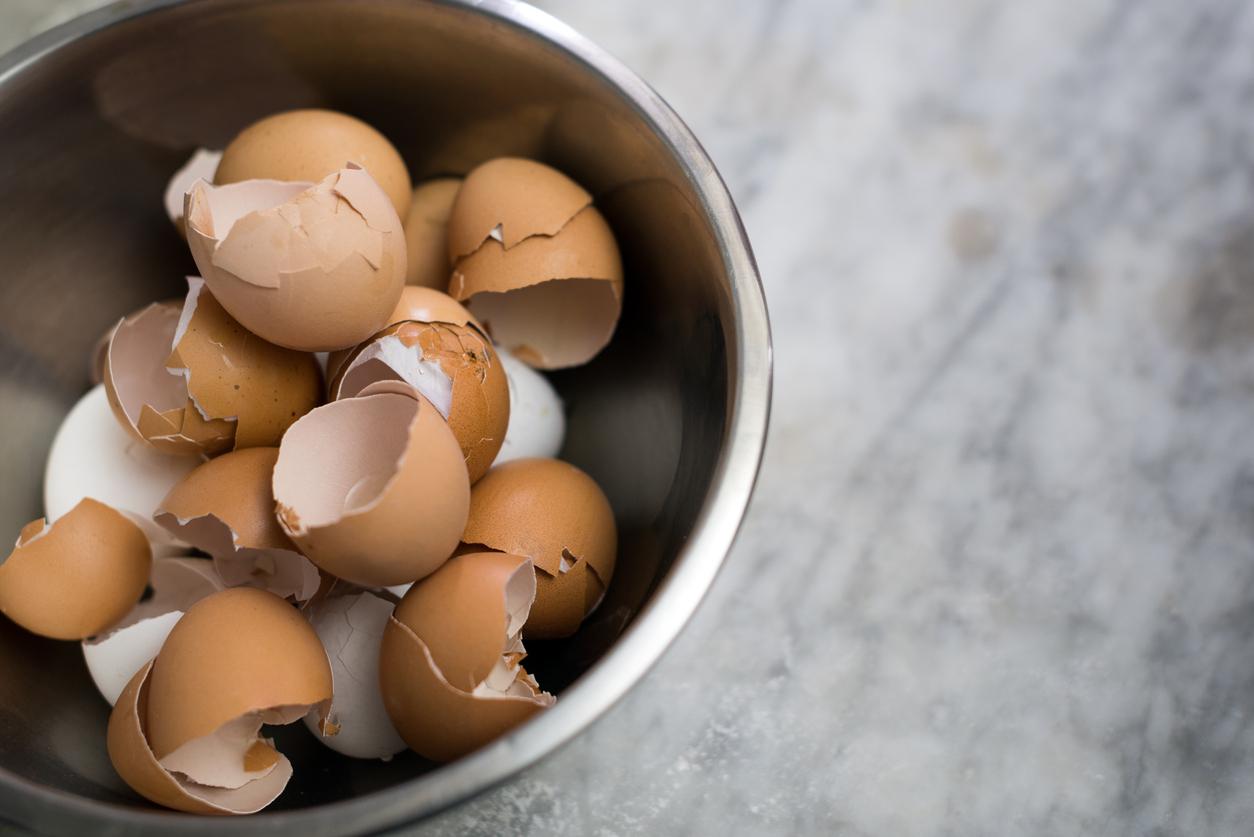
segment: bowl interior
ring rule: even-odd
[[[566,690],[616,641],[670,567],[706,498],[724,441],[729,399],[730,285],[716,236],[676,156],[627,98],[579,59],[511,22],[461,6],[396,0],[199,1],[120,20],[12,70],[0,85],[0,246],[7,268],[0,289],[0,416],[0,531],[15,535],[22,523],[41,515],[42,464],[58,421],[87,386],[88,354],[94,342],[118,317],[155,299],[182,295],[183,276],[195,270],[183,242],[163,215],[161,196],[168,177],[198,145],[218,149],[248,122],[276,110],[312,105],[348,111],[379,127],[402,150],[414,177],[460,173],[488,157],[510,154],[539,158],[566,171],[593,191],[622,243],[627,275],[623,318],[611,347],[588,366],[553,376],[568,408],[569,436],[563,456],[589,471],[607,491],[620,523],[620,560],[608,599],[576,637],[563,642],[529,643],[530,668],[550,691]],[[115,777],[104,749],[108,708],[92,687],[76,644],[40,640],[0,618],[0,786],[14,777],[119,805],[146,806]],[[319,746],[298,723],[280,733],[280,746],[294,761],[296,776],[275,809],[325,804],[412,779],[434,768],[411,753],[387,763],[346,760]]]

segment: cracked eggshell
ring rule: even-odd
[[[231,452],[202,464],[168,492],[153,519],[178,538],[211,555],[218,572],[227,586],[252,586],[301,601],[310,600],[322,582],[318,571],[299,551],[283,531],[275,515],[272,476],[279,452],[278,447],[258,447]]]
[[[81,398],[64,419],[53,441],[46,464],[44,482],[44,508],[49,520],[54,522],[85,498],[90,497],[133,516],[148,537],[157,553],[162,554],[179,549],[171,535],[151,520],[152,515],[170,488],[197,466],[196,458],[163,456],[121,428],[112,411],[103,385],[97,385]]]
[[[330,666],[318,637],[298,610],[271,593],[241,586],[214,593],[191,606],[170,632],[154,662],[148,684],[148,710],[144,719],[147,743],[160,766],[198,785],[237,790],[264,779],[287,760],[258,735],[261,725],[294,723],[314,708],[324,717],[333,695]]]
[[[450,760],[482,747],[553,703],[553,696],[543,692],[520,664],[526,653],[519,639],[535,590],[535,577],[529,561],[519,556],[485,552],[460,555],[411,588],[397,608],[384,633],[380,657],[381,688],[387,712],[406,743],[419,754],[438,761]]]
[[[174,557],[154,560],[149,581],[153,596],[136,605],[125,617],[105,634],[83,641],[82,648],[86,665],[97,688],[111,705],[116,704],[118,697],[136,672],[157,655],[166,637],[186,610],[197,601],[222,589],[224,585],[210,561],[201,558]]]
[[[588,205],[554,235],[534,235],[510,247],[492,237],[456,264],[450,279],[449,294],[466,305],[499,343],[525,362],[540,369],[556,369],[580,365],[592,359],[610,341],[621,313],[623,285],[622,263],[614,236],[599,210]]]
[[[196,150],[186,163],[172,175],[164,194],[164,203],[167,215],[182,235],[186,235],[183,217],[185,194],[197,180],[212,181],[222,155],[222,151],[212,151],[201,148]]]
[[[347,161],[367,170],[393,205],[397,216],[404,217],[410,205],[411,179],[402,157],[386,137],[365,122],[343,113],[319,109],[301,109],[270,115],[245,128],[228,145],[216,170],[216,184],[227,184],[259,179],[315,182],[344,167]]]
[[[536,567],[537,594],[526,629],[527,638],[559,638],[574,634],[582,620],[599,604],[614,572],[617,549],[617,533],[612,509],[602,490],[587,474],[570,464],[553,459],[532,458],[512,461],[492,468],[474,487],[463,541],[530,558]]]
[[[387,760],[407,747],[386,713],[380,691],[379,660],[382,635],[393,611],[393,603],[369,591],[327,599],[311,607],[309,611],[311,622],[326,650],[331,667],[334,685],[334,696],[327,723],[339,731],[333,736],[322,735],[318,720],[312,715],[306,717],[305,724],[320,742],[337,752],[354,758]]]
[[[408,260],[406,285],[442,289],[447,288],[450,263],[447,247],[447,225],[453,204],[462,182],[460,178],[438,178],[419,184],[415,190],[404,223]]]
[[[436,408],[410,389],[408,394],[389,392],[331,402],[312,411],[289,429],[282,442],[272,481],[280,524],[305,555],[321,569],[337,577],[363,586],[380,587],[414,581],[431,573],[453,553],[465,524],[469,500],[469,478],[458,442]]]
[[[510,415],[510,397],[507,376],[489,339],[472,325],[405,321],[389,327],[370,341],[354,350],[340,366],[330,390],[333,399],[355,397],[376,381],[403,381],[427,398],[447,421],[464,455],[471,483],[482,477],[498,454],[505,437]]]
[[[42,518],[24,526],[13,551],[0,565],[0,612],[33,633],[57,639],[79,640],[102,632],[124,617],[141,597],[148,581],[152,552],[143,531],[126,515],[88,497],[50,525]]]
[[[565,429],[564,406],[559,396],[545,376],[516,358],[503,348],[497,347],[496,352],[508,381],[510,408],[509,421],[503,444],[493,464],[531,457],[556,457],[564,444]]]
[[[313,184],[254,179],[217,187],[198,181],[187,195],[186,212],[189,244],[195,261],[210,289],[225,309],[248,330],[273,343],[302,351],[328,351],[351,347],[384,328],[404,286],[406,263],[405,239],[398,215],[377,183],[361,168],[352,164]]]

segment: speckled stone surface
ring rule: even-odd
[[[1022,0],[767,1],[555,0],[541,4],[622,58],[660,91],[700,135],[738,200],[761,265],[776,334],[776,404],[767,460],[751,515],[724,573],[692,624],[649,678],[584,736],[515,780],[406,834],[1237,835],[1254,825],[1254,240],[1254,6],[1217,0]],[[92,3],[0,0],[0,41],[7,45]]]

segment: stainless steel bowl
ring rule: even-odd
[[[555,708],[485,749],[441,768],[410,754],[388,763],[345,760],[320,747],[299,726],[282,730],[280,745],[295,763],[296,776],[281,800],[263,815],[226,821],[159,812],[132,794],[113,774],[104,748],[107,707],[91,686],[75,644],[40,640],[0,619],[0,819],[43,832],[143,834],[260,832],[317,835],[375,831],[419,818],[497,783],[567,741],[619,699],[662,654],[698,605],[728,552],[751,493],[765,438],[770,392],[770,344],[765,306],[750,249],[729,194],[696,139],[662,100],[631,72],[566,26],[531,7],[502,0],[419,2],[412,0],[131,0],[58,27],[0,59],[0,449],[0,534],[40,514],[41,465],[57,422],[86,386],[88,349],[115,318],[155,298],[176,295],[191,259],[163,215],[160,197],[168,176],[196,146],[221,147],[242,125],[277,109],[317,105],[353,112],[385,131],[404,153],[415,176],[462,172],[489,156],[517,153],[549,161],[592,188],[621,241],[627,266],[626,309],[613,346],[589,366],[555,376],[570,411],[566,455],[604,485],[621,523],[619,570],[606,603],[574,639],[530,646],[532,671],[561,696]]]

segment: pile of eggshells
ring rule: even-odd
[[[616,529],[609,503],[592,478],[556,457],[564,434],[563,405],[540,371],[585,364],[610,341],[621,308],[622,266],[614,236],[586,190],[560,172],[532,160],[488,160],[465,177],[412,185],[403,160],[385,137],[357,119],[329,111],[290,111],[244,129],[222,153],[198,152],[171,182],[166,204],[199,269],[182,300],[158,301],[121,319],[101,340],[91,364],[98,383],[67,416],[50,451],[45,482],[45,518],[27,524],[0,570],[0,612],[36,635],[81,641],[87,667],[112,710],[107,733],[109,754],[121,778],[148,800],[189,813],[238,814],[262,810],[282,792],[294,770],[262,728],[302,721],[320,741],[347,757],[387,759],[407,747],[432,760],[450,760],[482,746],[555,702],[525,669],[523,639],[568,637],[600,602],[615,570]]]

